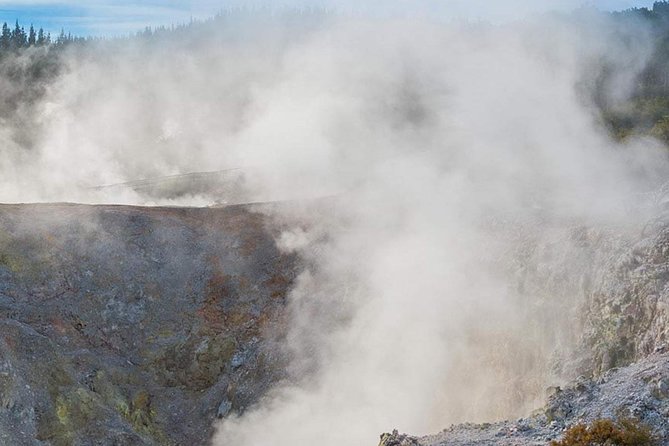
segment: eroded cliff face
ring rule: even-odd
[[[669,215],[661,210],[644,224],[624,227],[591,227],[575,225],[546,230],[541,238],[528,237],[520,225],[515,262],[508,263],[506,272],[516,279],[511,282],[527,307],[533,322],[527,329],[527,335],[544,330],[558,330],[546,337],[554,342],[542,351],[553,356],[548,363],[555,381],[537,403],[534,411],[517,420],[492,423],[454,425],[437,434],[424,437],[414,437],[397,432],[382,435],[380,445],[413,445],[420,446],[485,444],[492,445],[539,445],[560,438],[571,425],[601,418],[634,418],[649,426],[661,445],[669,442],[669,426],[666,420],[669,413]],[[554,325],[549,321],[567,314],[570,324]],[[525,377],[519,374],[516,379],[521,382]]]
[[[574,223],[554,226],[546,225],[540,237],[534,236],[520,224],[511,259],[503,268],[520,301],[519,307],[528,313],[527,320],[531,322],[522,336],[547,340],[542,349],[544,357],[551,356],[550,366],[556,383],[569,381],[581,376],[600,376],[615,367],[624,367],[666,348],[669,333],[669,215],[660,212],[644,223],[624,226],[590,226]]]
[[[595,283],[587,302],[585,316],[585,330],[583,334],[583,344],[593,352],[592,370],[596,376],[612,368],[625,366],[642,359],[655,351],[666,350],[669,337],[669,220],[666,215],[650,222],[639,236],[629,242],[626,250],[610,262],[609,268],[605,269]]]
[[[283,377],[283,359],[277,344],[283,333],[287,292],[296,274],[296,257],[280,253],[265,223],[267,218],[253,208],[238,206],[216,209],[151,208],[50,204],[46,205],[0,205],[0,445],[85,445],[207,444],[215,418],[243,411]]]
[[[558,231],[553,239],[549,238],[534,242],[519,243],[519,265],[516,283],[527,302],[542,309],[535,319],[547,329],[562,329],[563,333],[553,338],[567,348],[557,348],[555,361],[556,373],[566,379],[574,379],[581,375],[597,377],[616,367],[624,367],[641,360],[655,352],[666,350],[669,337],[669,216],[666,212],[660,212],[643,224],[624,227],[598,227],[576,226]],[[567,313],[570,324],[554,327],[544,318]]]

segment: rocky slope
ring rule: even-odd
[[[631,231],[577,228],[571,231],[569,248],[564,248],[566,238],[561,239],[562,246],[557,252],[567,253],[566,258],[547,261],[550,250],[548,244],[529,244],[530,248],[522,252],[521,270],[526,271],[533,265],[541,265],[537,258],[544,258],[545,272],[534,266],[530,273],[518,275],[518,284],[542,306],[542,296],[554,299],[553,312],[568,311],[568,306],[561,306],[561,302],[580,302],[570,314],[573,318],[572,331],[577,334],[567,357],[557,356],[555,366],[561,376],[574,376],[564,390],[557,386],[548,388],[545,406],[526,418],[498,423],[454,425],[436,435],[416,437],[396,432],[382,435],[380,446],[492,445],[547,445],[551,439],[559,439],[568,426],[601,418],[635,418],[650,426],[659,439],[659,444],[669,444],[669,356],[668,352],[669,320],[669,216],[664,214],[649,221],[644,227]]]
[[[551,388],[546,406],[527,418],[497,423],[469,424],[451,426],[438,434],[422,437],[413,437],[396,432],[382,435],[380,446],[454,446],[477,445],[500,446],[532,446],[547,445],[550,440],[558,439],[569,426],[582,422],[587,423],[598,418],[636,418],[653,427],[662,444],[669,444],[669,353],[657,352],[628,367],[612,369],[596,379],[582,377],[565,389]]]
[[[0,445],[161,445],[208,444],[214,419],[245,411],[285,376],[285,361],[280,348],[286,328],[286,296],[298,272],[298,258],[279,251],[262,205],[198,209],[53,204],[49,205],[0,205]],[[571,424],[600,417],[634,416],[651,425],[664,442],[669,444],[669,353],[667,347],[669,308],[669,218],[663,215],[642,228],[591,228],[558,226],[534,240],[519,226],[515,262],[500,262],[505,275],[510,273],[539,333],[557,313],[568,312],[571,332],[557,330],[545,339],[567,346],[555,359],[556,376],[574,376],[571,384],[550,388],[546,405],[527,418],[491,424],[453,426],[436,435],[420,438],[398,434],[383,434],[381,445],[540,445],[559,437]]]
[[[275,343],[282,335],[286,293],[296,272],[296,258],[280,253],[265,226],[265,217],[254,208],[238,206],[216,209],[145,208],[56,204],[50,205],[0,205],[0,445],[185,445],[206,444],[212,434],[213,419],[241,411],[261,397],[271,384],[281,379],[282,362]]]

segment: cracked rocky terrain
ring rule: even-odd
[[[283,376],[282,358],[276,345],[282,334],[286,295],[296,272],[296,258],[280,253],[265,226],[266,217],[251,207],[193,209],[52,204],[46,205],[0,205],[0,445],[185,445],[208,444],[216,418],[242,412]]]

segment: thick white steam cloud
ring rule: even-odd
[[[603,91],[611,103],[625,98],[652,49],[643,28],[594,15],[574,21],[546,18],[514,25],[447,25],[426,20],[311,18],[305,21],[250,20],[206,36],[181,41],[104,43],[99,51],[71,55],[67,72],[51,87],[39,108],[35,147],[25,152],[7,131],[1,135],[6,152],[0,183],[1,201],[66,201],[201,205],[219,201],[293,200],[322,197],[322,201],[286,203],[274,217],[284,230],[278,241],[284,250],[300,252],[306,266],[291,294],[291,325],[288,338],[292,379],[241,416],[222,421],[214,442],[218,446],[373,445],[381,432],[394,428],[425,433],[459,421],[482,421],[528,413],[541,398],[543,389],[572,373],[562,361],[576,348],[572,320],[581,295],[573,283],[549,286],[552,265],[571,264],[573,276],[586,260],[568,234],[578,227],[634,228],[644,218],[638,195],[655,187],[669,171],[665,149],[651,140],[614,141],[603,128],[590,97],[604,63],[614,70]],[[232,168],[230,182],[244,181],[241,195],[227,197],[225,191],[160,194],[132,185],[98,188],[139,179]],[[552,253],[536,253],[535,246],[552,246]]]
[[[316,370],[313,374],[279,390],[264,405],[220,426],[216,445],[374,444],[377,433],[395,427],[412,432],[428,432],[458,421],[480,421],[525,414],[537,405],[545,387],[575,372],[552,363],[574,350],[574,332],[569,329],[581,294],[566,284],[549,296],[518,291],[515,262],[526,264],[521,248],[533,239],[561,245],[557,256],[571,256],[575,269],[583,265],[577,248],[564,233],[579,225],[631,225],[638,216],[629,216],[632,201],[666,172],[665,154],[656,144],[638,141],[622,145],[611,140],[599,123],[586,93],[603,58],[616,67],[617,77],[611,81],[611,101],[622,99],[650,49],[640,37],[631,49],[617,46],[609,24],[597,23],[589,30],[548,21],[537,24],[497,27],[446,27],[424,23],[362,23],[329,27],[287,54],[281,75],[283,82],[271,90],[266,106],[250,134],[253,148],[275,140],[274,156],[289,160],[286,172],[298,165],[306,169],[289,182],[279,176],[269,178],[273,191],[292,186],[312,190],[333,185],[346,192],[334,202],[335,214],[309,214],[321,224],[311,233],[284,234],[285,249],[296,249],[315,266],[304,273],[292,294],[294,315],[291,341],[297,358],[295,376]],[[547,268],[539,264],[534,274],[538,282]]]

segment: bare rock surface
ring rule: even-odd
[[[586,348],[594,353],[592,366],[594,374],[601,374],[614,367],[624,366],[641,359],[658,349],[665,348],[669,339],[669,230],[668,217],[664,216],[648,223],[643,235],[631,244],[629,248],[619,256],[613,257],[608,268],[600,268],[600,276],[596,279],[591,293],[587,297],[584,310],[585,318],[583,341]]]
[[[242,412],[282,378],[282,360],[275,345],[282,332],[286,295],[295,274],[295,258],[280,253],[265,225],[266,217],[248,207],[238,206],[216,209],[152,208],[51,204],[47,205],[0,205],[0,445],[205,445],[211,438],[214,418]]]

